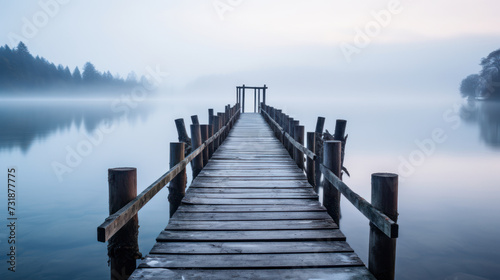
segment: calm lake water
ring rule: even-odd
[[[96,242],[96,228],[108,215],[107,168],[130,166],[138,168],[138,189],[139,193],[168,169],[168,143],[178,140],[173,119],[182,117],[189,124],[191,115],[198,114],[202,123],[207,122],[207,108],[223,111],[224,104],[233,103],[233,96],[229,93],[226,98],[195,103],[187,97],[177,100],[168,98],[121,107],[109,100],[93,101],[41,100],[5,101],[0,103],[0,176],[3,185],[0,194],[0,279],[109,279],[106,244]],[[435,101],[395,100],[390,101],[345,99],[317,104],[305,98],[280,98],[269,94],[267,103],[280,108],[305,125],[307,131],[314,130],[317,115],[326,117],[326,128],[332,132],[336,118],[348,119],[348,137],[345,164],[351,175],[344,180],[351,188],[370,200],[370,173],[385,171],[400,174],[399,211],[400,237],[397,242],[397,279],[500,279],[500,134],[500,103],[465,103],[455,95]],[[153,245],[156,237],[168,222],[167,190],[162,190],[139,214],[140,233],[139,240],[140,250],[145,256]],[[351,245],[367,264],[369,230],[368,221],[343,199],[341,227]],[[8,271],[7,188],[7,170],[10,166],[17,169],[16,241],[17,249],[16,273]],[[251,108],[248,98],[247,110]]]

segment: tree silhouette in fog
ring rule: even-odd
[[[82,88],[90,86],[123,87],[137,86],[137,79],[126,81],[119,77],[115,77],[108,71],[100,73],[90,61],[84,65],[82,73],[77,66],[72,73],[68,67],[60,64],[57,66],[44,58],[39,56],[33,57],[24,43],[20,42],[16,47],[12,49],[7,45],[0,47],[0,91],[8,92],[13,90],[46,89],[58,88],[63,89]]]
[[[481,60],[482,69],[479,74],[472,74],[467,77],[461,82],[460,91],[462,96],[477,99],[500,99],[500,49],[497,50],[492,52],[486,57]]]

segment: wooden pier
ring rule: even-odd
[[[345,237],[320,203],[317,195],[303,173],[277,139],[260,114],[243,114],[229,135],[188,189],[180,207],[170,220],[165,230],[158,236],[156,245],[134,273],[130,279],[184,279],[279,279],[288,278],[299,279],[327,279],[337,274],[354,277],[363,276],[370,280],[370,274],[362,262],[345,241]]]
[[[234,107],[226,106],[225,115],[210,116],[212,129],[207,129],[208,134],[201,138],[196,135],[201,128],[193,118],[190,153],[184,153],[184,143],[171,143],[171,169],[136,198],[110,217],[98,229],[99,241],[106,241],[133,217],[142,206],[169,181],[171,217],[167,226],[157,237],[157,242],[147,256],[142,260],[129,279],[390,279],[394,273],[395,238],[397,234],[396,216],[389,213],[394,206],[383,209],[377,209],[356,194],[340,181],[341,159],[341,141],[324,141],[321,157],[314,152],[315,134],[308,134],[308,148],[304,147],[304,130],[296,124],[293,137],[282,113],[262,103],[255,111],[260,113],[240,113],[241,92],[238,88],[238,102]],[[339,202],[341,192],[370,219],[372,226],[374,253],[370,248],[370,271],[352,249],[335,221],[340,217]],[[321,160],[319,168],[325,179],[323,206],[315,189],[315,162]],[[390,174],[374,174],[376,188],[387,189],[387,178],[395,178]],[[192,162],[194,179],[186,191],[185,173],[188,162]],[[380,264],[371,260],[376,257],[386,259]],[[187,138],[181,128],[179,138]],[[394,196],[394,189],[388,196]]]

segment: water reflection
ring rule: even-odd
[[[104,125],[108,126],[120,118],[126,118],[130,121],[135,119],[140,116],[147,116],[146,104],[141,104],[134,108],[128,108],[128,110],[114,106],[112,101],[59,101],[55,100],[49,101],[43,101],[25,100],[23,101],[5,101],[0,104],[0,151],[19,148],[25,153],[35,141],[43,140],[50,134],[69,130],[73,126],[78,128],[83,127],[89,134],[95,131],[100,125]],[[116,110],[117,107],[122,110]]]
[[[469,100],[466,104],[462,106],[460,114],[461,118],[465,121],[471,123],[478,123],[480,130],[480,137],[488,146],[496,148],[500,148],[500,101],[481,101]]]

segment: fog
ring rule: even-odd
[[[276,94],[294,91],[327,96],[405,95],[409,94],[435,96],[456,90],[462,78],[470,73],[477,72],[480,59],[500,46],[499,19],[494,12],[500,8],[499,1],[482,1],[481,5],[467,1],[375,1],[359,1],[352,3],[341,1],[229,1],[150,1],[143,3],[132,1],[94,1],[42,0],[19,3],[2,1],[0,15],[3,23],[0,27],[0,44],[13,47],[22,39],[34,55],[40,55],[57,64],[68,65],[70,69],[83,66],[89,60],[100,70],[125,77],[132,69],[139,75],[147,74],[147,67],[170,73],[163,83],[165,95],[186,91],[197,92],[210,88],[224,95],[233,91],[236,84],[267,84]]]

